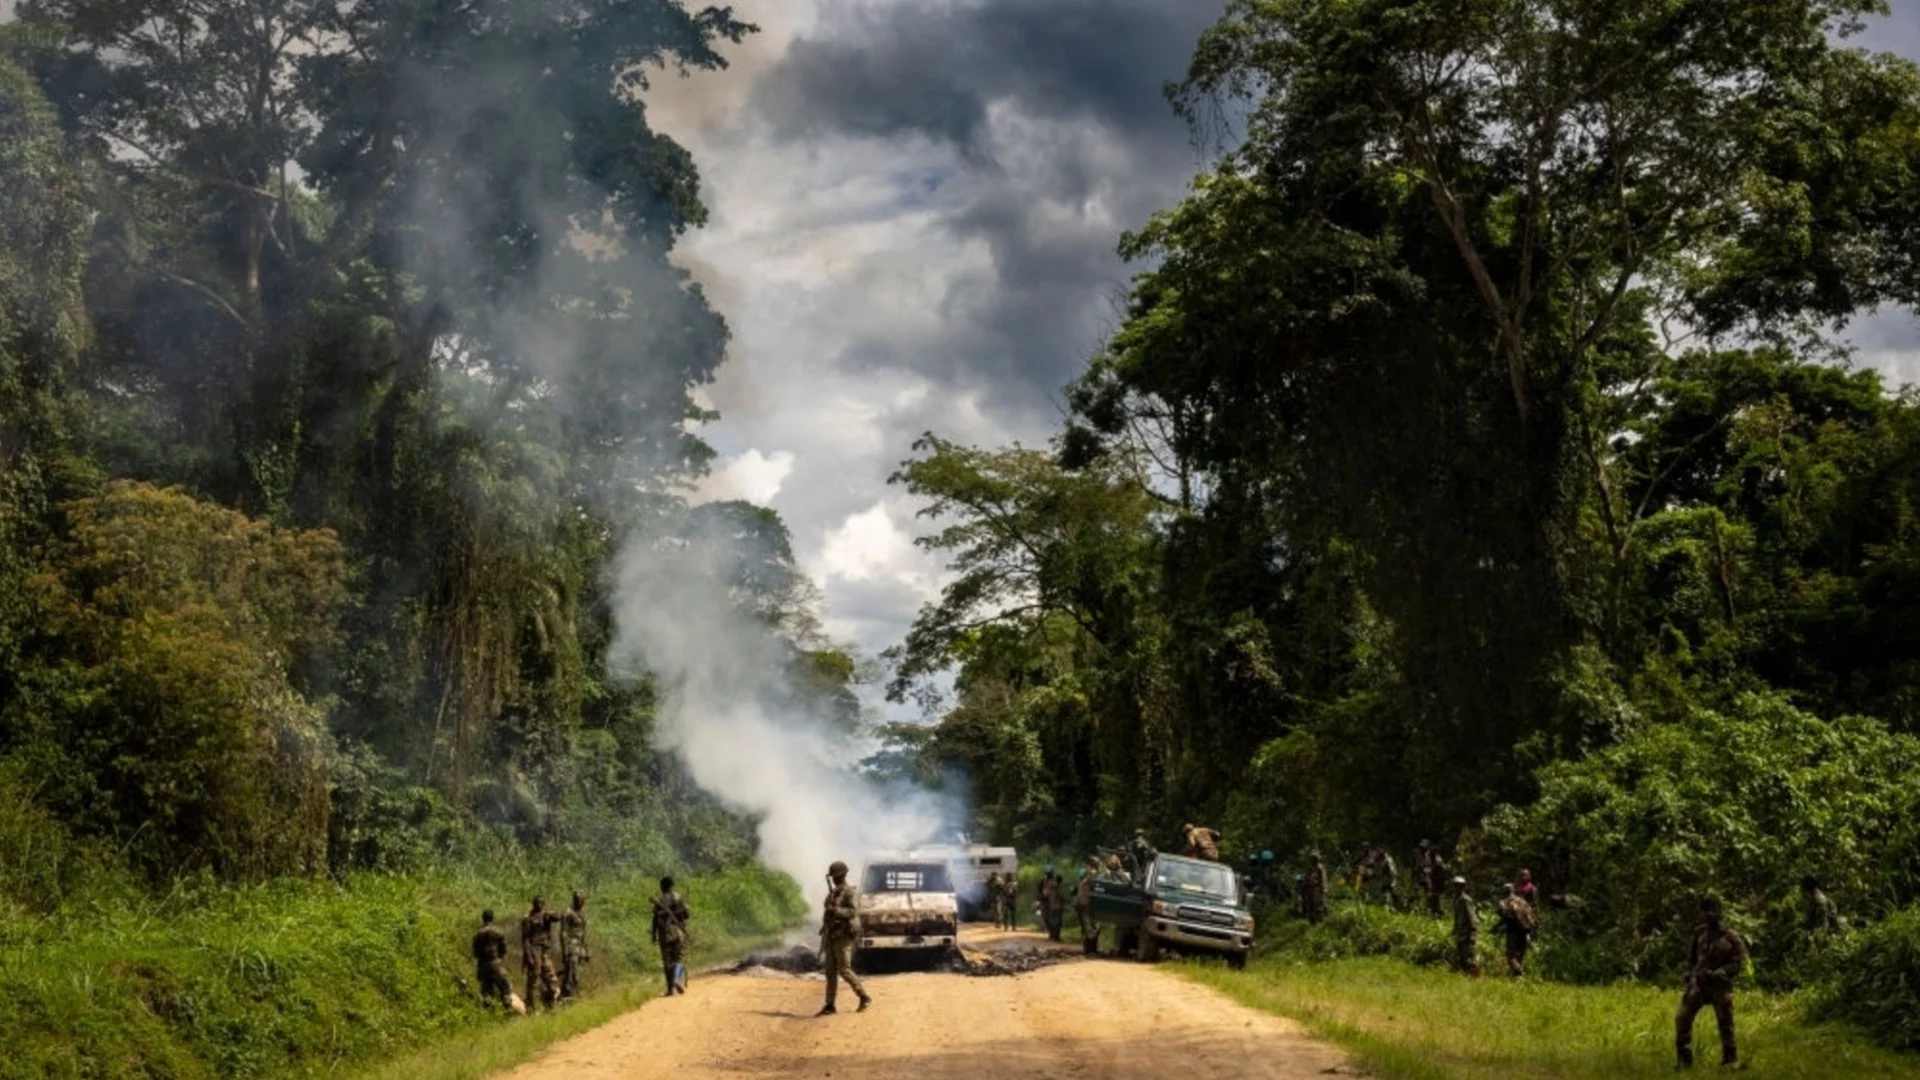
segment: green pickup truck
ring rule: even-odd
[[[1233,869],[1218,863],[1163,854],[1150,861],[1138,879],[1100,877],[1092,883],[1092,914],[1097,924],[1112,927],[1120,954],[1135,954],[1141,961],[1155,962],[1163,949],[1221,954],[1232,968],[1243,967],[1253,944],[1254,921]]]

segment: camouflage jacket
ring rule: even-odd
[[[857,886],[846,884],[831,889],[823,905],[823,919],[820,934],[823,939],[830,942],[849,941],[859,938],[860,932]]]
[[[1478,910],[1473,900],[1463,889],[1454,899],[1453,908],[1453,934],[1456,939],[1463,939],[1477,935],[1479,924]]]
[[[1734,980],[1744,968],[1748,957],[1748,947],[1743,938],[1731,929],[1703,924],[1696,927],[1687,962],[1688,980],[1708,989],[1730,989]]]
[[[685,941],[687,937],[686,924],[691,915],[684,900],[676,893],[661,893],[652,898],[652,916],[651,935],[654,942],[659,945]]]
[[[495,925],[489,924],[482,927],[472,938],[472,951],[474,960],[481,966],[485,967],[504,960],[508,952],[508,944],[505,934]]]

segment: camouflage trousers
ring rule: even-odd
[[[511,991],[510,981],[503,961],[497,960],[477,964],[476,975],[482,1000],[497,1000],[503,1007],[507,1006]]]
[[[1530,938],[1523,934],[1508,934],[1505,939],[1505,958],[1508,971],[1511,976],[1518,977],[1523,976],[1525,959],[1530,946]]]
[[[1730,987],[1705,987],[1691,983],[1683,995],[1676,1016],[1675,1044],[1678,1061],[1683,1065],[1691,1065],[1693,1061],[1692,1045],[1693,1029],[1697,1015],[1704,1008],[1710,1007],[1714,1012],[1721,1044],[1723,1064],[1737,1062],[1732,992]]]
[[[822,939],[822,957],[826,979],[826,991],[825,1006],[835,1007],[839,982],[843,979],[861,1001],[865,1001],[868,997],[862,982],[853,970],[852,961],[854,943],[851,938]]]
[[[559,974],[560,986],[559,993],[562,998],[571,999],[579,996],[584,963],[584,955],[572,950],[565,950],[563,954]]]
[[[1083,941],[1083,951],[1090,954],[1098,952],[1099,924],[1094,920],[1090,904],[1076,905],[1076,914]]]
[[[536,1001],[551,1009],[559,996],[560,986],[558,976],[551,958],[543,952],[526,955],[523,962],[526,979],[525,1001],[529,1008],[533,1007]]]

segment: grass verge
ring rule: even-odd
[[[1673,1015],[1679,991],[1640,985],[1593,987],[1491,977],[1473,981],[1440,969],[1415,967],[1391,958],[1373,957],[1314,962],[1280,958],[1260,959],[1240,974],[1202,961],[1177,965],[1181,973],[1251,1006],[1298,1020],[1315,1034],[1350,1050],[1365,1069],[1384,1080],[1475,1080],[1501,1078],[1591,1080],[1673,1076]],[[1749,1063],[1748,1075],[1789,1080],[1842,1077],[1858,1080],[1920,1077],[1920,1058],[1876,1048],[1852,1030],[1807,1022],[1798,999],[1743,990],[1736,997],[1736,1020],[1742,1055]],[[1701,1015],[1695,1035],[1696,1054],[1708,1067],[1717,1062],[1719,1050],[1711,1011]]]
[[[651,879],[636,875],[595,883],[588,906],[593,960],[587,978],[588,1000],[554,1016],[510,1023],[478,1006],[468,945],[484,905],[510,928],[534,891],[560,902],[572,888],[564,870],[519,865],[418,877],[365,877],[345,884],[292,880],[252,889],[215,889],[140,906],[114,906],[38,923],[13,919],[0,932],[0,990],[11,1005],[0,1069],[3,1080],[213,1080],[344,1075],[423,1047],[465,1042],[459,1053],[495,1047],[502,1060],[598,1022],[639,1000],[659,964],[649,939]],[[685,880],[699,955],[717,956],[775,934],[799,918],[805,908],[792,881],[755,866]],[[467,1073],[392,1073],[398,1076],[479,1076],[490,1060],[483,1057]],[[508,968],[518,978],[517,953]]]

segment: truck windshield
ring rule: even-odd
[[[1154,863],[1154,887],[1230,900],[1238,896],[1237,884],[1230,869],[1218,865],[1161,858]]]
[[[864,890],[869,893],[894,892],[952,892],[947,867],[935,864],[879,864],[867,867],[864,882]]]

